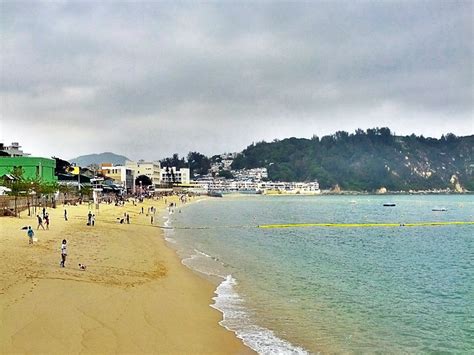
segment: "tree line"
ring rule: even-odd
[[[298,138],[289,138],[268,143],[264,141],[249,145],[233,162],[232,169],[267,167],[270,180],[284,181],[307,181],[318,180],[322,188],[329,188],[337,184],[345,190],[372,191],[383,186],[390,190],[408,190],[437,189],[449,187],[452,175],[456,175],[464,187],[474,191],[474,184],[472,172],[472,161],[474,142],[474,136],[458,137],[453,134],[444,135],[439,139],[414,135],[396,136],[387,127],[363,130],[358,128],[354,133],[340,131],[320,138],[315,135],[310,139]]]

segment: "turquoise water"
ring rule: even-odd
[[[325,353],[429,353],[433,352],[472,353],[474,346],[474,225],[425,227],[365,228],[326,228],[320,227],[277,229],[260,229],[254,227],[261,224],[310,222],[347,223],[379,222],[400,223],[431,221],[474,221],[474,196],[445,196],[242,196],[202,201],[185,207],[171,215],[171,225],[176,228],[165,235],[177,249],[185,264],[214,278],[219,286],[214,306],[224,312],[224,326],[235,331],[248,345],[262,353],[320,352]],[[433,207],[446,207],[446,212],[432,212]],[[384,202],[395,202],[397,207],[382,207]]]

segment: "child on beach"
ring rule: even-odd
[[[60,266],[64,268],[65,266],[66,259],[67,255],[67,242],[64,238],[61,245],[61,261]]]
[[[33,244],[34,231],[32,230],[31,226],[29,226],[27,231],[27,235],[29,238],[29,244]]]
[[[45,228],[44,227],[42,217],[41,219],[40,215],[37,215],[38,224],[37,229],[37,231],[40,227],[44,230]]]

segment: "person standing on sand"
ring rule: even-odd
[[[67,211],[68,210],[64,209],[64,217],[65,221],[68,221],[67,215]]]
[[[95,226],[95,214],[93,214],[91,218],[92,227],[93,226]]]
[[[40,227],[44,230],[45,229],[43,223],[43,221],[40,215],[37,215],[38,224],[37,231]]]
[[[46,212],[46,210],[44,206],[42,209],[42,214],[43,218],[45,218]]]
[[[33,244],[34,231],[32,230],[31,226],[29,226],[27,231],[27,235],[29,238],[29,244]]]
[[[130,224],[130,217],[128,213],[127,212],[126,219],[127,224]]]
[[[50,218],[49,220],[49,215],[46,211],[45,218],[44,216],[45,221],[46,229],[49,230]]]
[[[67,255],[67,242],[64,238],[61,245],[61,261],[60,266],[64,268],[65,266],[66,259]]]
[[[92,217],[92,213],[93,212],[89,211],[88,216],[88,220],[87,225],[90,226],[91,224]]]
[[[151,223],[153,226],[154,219],[153,215],[151,215]]]

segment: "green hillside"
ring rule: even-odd
[[[269,143],[261,142],[248,146],[233,162],[232,169],[267,167],[270,179],[284,181],[303,181],[318,180],[322,188],[329,188],[337,184],[344,190],[373,191],[383,186],[392,191],[405,190],[443,189],[453,186],[452,182],[456,180],[466,189],[474,191],[473,164],[474,136],[459,137],[449,134],[438,139],[412,135],[403,137],[393,135],[388,128],[376,128],[365,131],[359,130],[352,134],[342,131],[337,132],[333,135],[308,139],[290,138]]]

